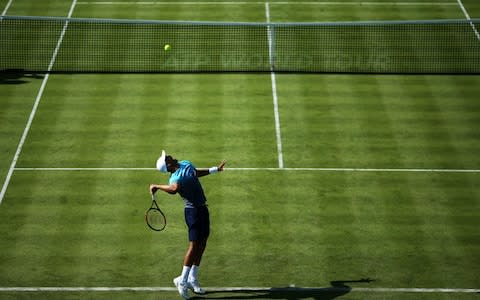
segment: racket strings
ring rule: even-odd
[[[163,214],[157,209],[150,209],[147,213],[146,218],[148,223],[153,229],[160,230],[164,228],[166,224],[166,220]]]

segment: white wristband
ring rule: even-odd
[[[216,167],[213,167],[209,168],[209,174],[214,174],[218,172],[218,167],[214,166]]]

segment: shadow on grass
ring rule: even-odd
[[[348,283],[369,283],[375,280],[371,279],[367,278],[366,279],[354,280],[339,280],[331,282],[331,287],[319,288],[286,287],[280,288],[248,289],[222,290],[214,291],[216,290],[209,291],[204,295],[191,298],[192,299],[283,299],[288,300],[301,299],[305,299],[328,300],[337,298],[349,293],[352,290]]]
[[[44,75],[41,74],[25,72],[24,70],[20,69],[7,69],[3,70],[0,70],[0,84],[13,84],[11,85],[19,84],[23,84],[28,83],[30,78],[37,79],[43,79]]]

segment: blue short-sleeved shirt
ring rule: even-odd
[[[170,176],[169,183],[170,184],[176,183],[179,184],[179,193],[185,202],[185,207],[196,207],[205,205],[206,199],[203,189],[197,176],[195,168],[193,164],[190,161],[184,160],[179,162],[179,168]]]

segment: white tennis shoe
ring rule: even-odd
[[[181,297],[186,300],[190,299],[188,292],[188,284],[181,281],[181,276],[178,277],[173,279],[173,282],[175,286],[176,286]]]
[[[188,281],[187,283],[187,287],[193,291],[194,293],[199,294],[205,294],[206,292],[200,286],[198,280],[194,280],[192,281]]]

